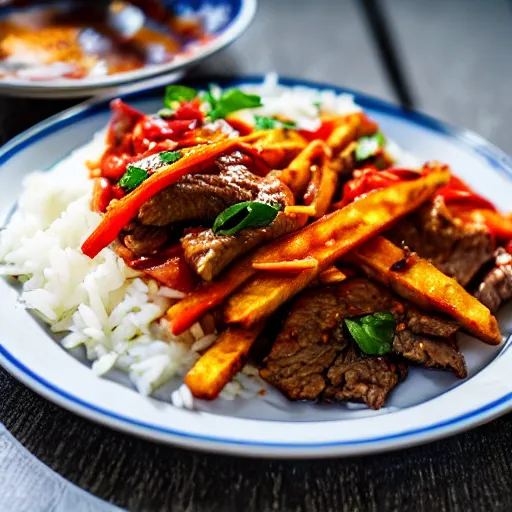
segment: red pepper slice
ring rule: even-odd
[[[421,174],[415,171],[406,169],[396,169],[380,170],[372,168],[367,168],[359,172],[357,177],[347,182],[343,189],[342,201],[333,206],[338,207],[342,207],[348,204],[360,196],[371,191],[388,187],[399,182],[421,177]]]
[[[175,120],[195,120],[203,122],[204,118],[204,113],[200,109],[200,104],[199,100],[195,99],[190,102],[182,102],[172,117]]]
[[[253,127],[241,120],[233,116],[231,117],[227,116],[226,121],[234,130],[238,131],[241,136],[248,135],[253,132]]]
[[[333,131],[336,126],[339,122],[339,119],[324,120],[316,131],[310,131],[302,129],[297,131],[302,136],[309,142],[316,139],[320,139],[325,141]]]
[[[106,211],[107,207],[114,196],[113,195],[112,185],[110,184],[109,180],[103,177],[94,179],[91,205],[91,209],[98,212],[102,213]]]
[[[453,189],[449,185],[440,189],[436,195],[443,197],[446,203],[457,202],[464,203],[473,208],[482,208],[496,211],[496,207],[489,201],[476,193],[470,191]]]
[[[145,270],[143,271],[167,287],[175,289],[185,293],[192,291],[195,287],[198,281],[198,277],[187,263],[186,264],[184,257],[176,256],[169,259],[160,265]]]
[[[499,212],[487,209],[475,209],[467,212],[462,212],[457,216],[467,222],[483,225],[488,229],[491,234],[500,240],[512,240],[512,220]]]
[[[127,262],[130,267],[143,272],[147,274],[166,286],[186,293],[192,291],[197,284],[198,278],[190,266],[186,262],[181,245],[175,245],[166,249],[158,255],[148,257],[144,257]]]
[[[118,145],[125,134],[131,131],[137,122],[145,116],[145,114],[123,102],[121,99],[117,98],[110,102],[110,107],[112,111],[112,116],[107,137],[107,144],[112,145]]]

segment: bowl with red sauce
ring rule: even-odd
[[[21,96],[56,97],[87,96],[143,81],[146,86],[149,79],[153,85],[168,83],[179,76],[185,68],[202,60],[231,43],[247,28],[256,11],[256,0],[93,0],[85,1],[11,0],[6,7],[0,8],[0,93]]]

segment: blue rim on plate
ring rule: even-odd
[[[360,447],[380,443],[379,451],[394,449],[444,437],[491,420],[512,408],[512,393],[507,393],[497,399],[471,411],[444,421],[390,435],[372,437],[353,441],[302,443],[240,441],[226,437],[203,436],[138,421],[110,411],[83,400],[54,385],[27,367],[0,343],[0,363],[16,377],[41,395],[80,415],[130,433],[144,436],[154,440],[166,441],[183,446],[189,446],[185,439],[194,439],[197,448],[212,451],[219,451],[219,446],[232,447],[221,451],[241,454],[256,455],[259,447],[280,448],[279,456],[300,457],[317,456],[316,449],[347,446]],[[416,124],[431,131],[449,136],[453,141],[482,156],[495,169],[512,179],[512,159],[502,151],[473,132],[444,123],[417,112],[407,111],[378,99],[347,89],[309,81],[281,78],[279,83],[286,86],[305,86],[321,90],[326,89],[333,90],[337,93],[350,93],[361,107],[384,113]],[[56,115],[15,137],[0,150],[0,166],[38,140],[79,120],[108,110],[108,100],[93,99]],[[223,87],[261,83],[263,76],[234,78],[228,77],[183,83],[200,88],[212,81]],[[124,99],[143,99],[163,94],[163,90],[158,87],[125,95]],[[253,452],[236,449],[236,445],[255,448]],[[301,452],[286,453],[288,449],[296,449]],[[372,452],[367,448],[362,448],[361,453]]]

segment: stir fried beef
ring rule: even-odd
[[[310,290],[299,296],[260,371],[261,376],[279,389],[290,399],[352,400],[361,401],[373,408],[381,408],[387,395],[404,375],[404,368],[395,361],[396,354],[424,366],[442,368],[454,371],[458,377],[466,377],[465,362],[452,337],[459,328],[455,322],[431,315],[427,315],[366,279],[354,278],[335,286]],[[397,327],[393,341],[394,354],[378,357],[364,355],[344,327],[343,319],[372,313],[390,311],[395,316]]]
[[[458,378],[464,378],[468,375],[463,355],[459,352],[458,348],[447,339],[430,337],[415,334],[407,329],[396,333],[393,342],[393,350],[407,359],[427,368],[439,368],[452,370]]]
[[[387,235],[389,239],[399,246],[403,243],[422,257],[429,260],[444,273],[456,279],[461,285],[466,286],[486,261],[492,257],[493,247],[491,237],[483,227],[464,225],[453,218],[440,200],[433,203],[425,206],[396,225]]]
[[[196,174],[183,177],[178,182],[159,193],[142,206],[138,215],[138,219],[142,224],[149,225],[164,226],[177,222],[190,220],[211,222],[226,208],[237,203],[247,201],[256,201],[272,204],[277,203],[285,205],[290,203],[292,193],[275,178],[256,176],[247,167],[248,161],[240,152],[218,158],[217,165],[220,172],[215,174]]]
[[[324,401],[353,401],[366,403],[371,409],[378,409],[383,406],[390,391],[402,380],[406,377],[407,371],[406,366],[402,364],[396,364],[388,358],[378,357],[368,357],[362,356],[353,343],[339,355],[334,363],[327,372],[328,384],[324,391],[323,396]]]
[[[298,222],[296,217],[287,216],[283,212],[279,212],[272,224],[264,228],[246,229],[233,236],[227,235],[215,235],[211,229],[187,235],[181,241],[187,261],[204,280],[212,280],[232,261],[267,241],[277,238],[298,228]]]
[[[504,248],[497,248],[495,255],[495,265],[484,278],[474,295],[494,313],[498,310],[502,303],[512,297],[512,255],[507,252]]]
[[[169,240],[170,232],[163,228],[155,226],[145,226],[137,222],[131,222],[120,235],[123,243],[135,256],[150,255],[154,254],[160,250]]]
[[[162,248],[169,240],[169,234],[178,223],[187,221],[212,223],[219,214],[228,207],[234,204],[247,201],[255,201],[284,206],[293,204],[293,197],[289,189],[274,176],[261,177],[249,171],[250,158],[237,152],[219,158],[216,163],[217,173],[188,175],[147,201],[140,209],[136,220],[124,230],[122,242],[137,255],[151,254]],[[243,230],[234,236],[215,235],[211,229],[187,234],[182,240],[186,260],[203,279],[211,280],[233,260],[264,242],[281,236],[296,229],[298,225],[296,218],[287,216],[280,212],[272,223],[264,228]],[[164,165],[156,154],[133,164],[138,167],[155,170]]]
[[[405,322],[409,330],[416,334],[422,334],[427,336],[431,336],[443,338],[451,338],[460,328],[459,324],[453,320],[421,312],[411,305],[408,305],[405,315]]]

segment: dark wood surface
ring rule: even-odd
[[[485,510],[512,510],[512,414],[453,438],[420,447],[370,457],[319,461],[270,461],[205,455],[139,440],[86,421],[44,400],[0,369],[0,421],[30,452],[62,476],[95,495],[130,510],[194,511],[325,511],[408,510],[426,511]],[[418,109],[475,130],[511,153],[512,141],[509,118],[512,113],[511,91],[512,6],[505,0],[384,0]],[[309,1],[260,0],[260,9],[252,26],[234,45],[193,72],[197,74],[263,73],[273,69],[283,74],[343,85],[394,101],[394,96],[356,0]],[[24,129],[73,103],[69,101],[43,101],[0,98],[0,139],[2,143]],[[39,473],[26,464],[16,478],[37,482]],[[36,500],[27,504],[26,511],[54,510],[48,502]]]

